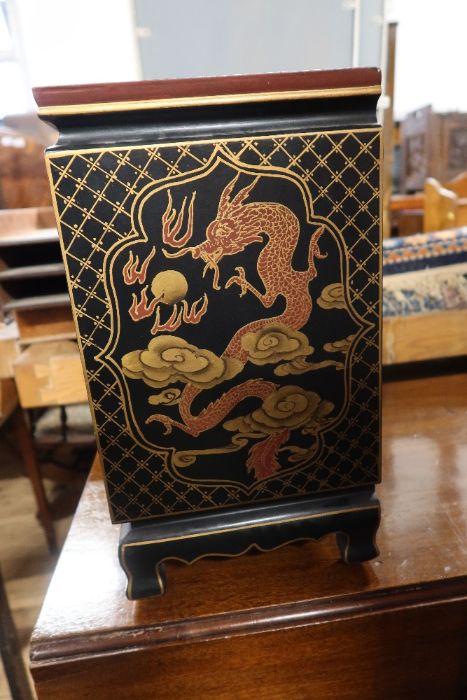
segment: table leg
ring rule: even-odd
[[[38,518],[45,532],[49,550],[52,553],[56,552],[57,548],[56,536],[49,504],[47,500],[36,454],[34,447],[31,433],[27,425],[22,409],[18,409],[15,414],[15,426],[19,449],[23,460],[26,471],[32,486],[38,510]]]

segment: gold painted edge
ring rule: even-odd
[[[179,536],[139,542],[126,543],[122,544],[123,553],[128,548],[164,543],[222,534],[232,533],[250,529],[295,522],[327,517],[354,512],[362,512],[374,510],[380,511],[380,504],[348,509],[345,508],[333,511],[323,511],[318,513],[296,516],[292,518],[279,518],[267,520],[260,523],[256,522],[251,524],[212,530],[205,532],[198,532]]]
[[[136,100],[94,103],[85,103],[73,105],[63,105],[38,107],[38,116],[59,116],[104,113],[141,110],[226,105],[259,102],[271,102],[285,100],[297,100],[344,97],[366,95],[381,95],[381,87],[377,85],[363,87],[362,86],[331,89],[297,90],[251,93],[244,93],[173,98],[166,98],[146,100]]]
[[[377,479],[376,483],[381,483],[382,479],[382,466],[383,452],[382,437],[383,421],[382,417],[383,405],[383,380],[382,376],[383,366],[383,336],[384,332],[383,305],[383,219],[384,178],[383,175],[384,145],[383,130],[381,127],[379,135],[379,145],[380,145],[378,162],[379,166],[379,230],[378,235],[379,257],[379,278],[378,283],[379,287],[378,340],[379,345],[378,362],[379,365],[378,370],[379,380],[378,384],[379,400],[379,432],[378,439],[379,443],[378,448],[379,461],[377,467]]]

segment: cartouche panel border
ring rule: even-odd
[[[170,450],[162,448],[152,443],[141,431],[135,418],[128,381],[112,354],[118,342],[120,327],[120,315],[117,302],[118,298],[113,275],[109,274],[109,268],[121,251],[137,242],[149,242],[148,237],[141,219],[141,212],[147,200],[154,193],[145,191],[165,187],[167,183],[149,183],[140,190],[132,203],[131,216],[133,223],[136,217],[139,225],[132,227],[135,232],[141,231],[143,238],[138,235],[123,242],[116,242],[104,256],[102,277],[108,298],[114,301],[118,332],[114,328],[114,317],[111,313],[111,331],[106,345],[94,358],[107,366],[114,365],[113,371],[120,386],[120,390],[125,399],[123,407],[128,428],[135,442],[145,449],[151,450],[164,461],[164,467],[167,467],[166,459]],[[323,433],[337,426],[346,415],[349,409],[351,374],[355,348],[367,331],[375,325],[365,320],[352,307],[350,291],[347,281],[349,277],[349,262],[344,240],[337,228],[328,218],[315,215],[311,195],[300,180],[299,185],[308,215],[307,224],[324,223],[335,242],[339,252],[341,279],[346,280],[345,292],[349,315],[359,328],[356,333],[345,359],[345,394],[341,409],[327,428],[317,434],[317,447],[312,463],[317,462],[323,449]],[[265,166],[250,166],[230,155],[223,153],[222,148],[217,144],[204,167],[179,174],[184,182],[203,177],[217,166],[217,159],[229,159],[239,171],[246,172],[260,170]],[[232,486],[249,495],[258,490],[261,481],[271,480],[271,476],[259,479],[249,487],[238,481],[224,479],[217,482],[214,478],[206,479],[195,479],[182,474],[172,465],[173,470],[180,482],[215,487]],[[276,177],[299,180],[298,176],[284,168],[274,166],[274,171],[268,175]],[[280,478],[302,470],[303,464],[280,469]],[[177,184],[178,175],[168,179]],[[107,258],[115,251],[110,264]],[[114,298],[109,293],[109,283]],[[208,170],[200,176],[206,166]]]

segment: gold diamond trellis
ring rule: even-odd
[[[80,338],[106,480],[112,519],[117,522],[230,506],[251,501],[264,501],[303,495],[321,491],[374,484],[379,478],[379,394],[380,376],[379,353],[380,303],[379,219],[380,215],[379,168],[380,130],[372,128],[349,131],[333,131],[178,143],[49,153],[48,162],[70,291]],[[103,278],[104,258],[112,248],[132,235],[131,206],[142,188],[163,178],[174,177],[204,165],[213,149],[220,146],[230,156],[247,165],[286,169],[299,176],[310,191],[314,216],[326,220],[340,232],[345,241],[348,272],[348,292],[354,309],[367,326],[355,349],[350,386],[349,408],[339,424],[326,434],[319,459],[315,463],[282,478],[279,474],[262,483],[252,497],[231,485],[211,486],[181,483],[172,476],[162,460],[155,462],[153,453],[132,440],[125,419],[119,385],[109,367],[95,356],[107,345],[111,331],[110,309]]]

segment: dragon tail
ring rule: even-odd
[[[233,408],[243,400],[250,397],[256,397],[263,400],[276,388],[276,384],[262,379],[252,379],[230,389],[219,398],[212,402],[197,415],[193,415],[191,411],[193,402],[202,390],[192,384],[187,384],[178,402],[180,411],[181,421],[175,420],[164,414],[153,414],[146,419],[146,423],[159,422],[164,425],[167,433],[171,432],[172,428],[176,427],[194,437],[198,437],[201,433],[216,427],[230,412]]]
[[[261,379],[252,379],[233,387],[207,406],[197,415],[192,415],[191,408],[194,400],[201,390],[191,384],[185,387],[179,402],[180,415],[189,433],[196,436],[203,432],[211,429],[220,424],[233,408],[243,400],[250,397],[256,397],[263,400],[277,387],[274,383]]]

